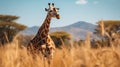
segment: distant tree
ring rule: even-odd
[[[115,35],[119,36],[120,34],[120,21],[116,20],[112,21],[114,20],[103,20],[99,21],[96,29],[95,30],[94,34],[96,34],[99,38],[100,39],[101,39],[103,43],[106,43],[107,46],[110,46],[110,42],[111,44],[112,40],[115,40]],[[106,45],[102,45],[104,46]],[[117,39],[117,38],[116,37],[116,39]]]
[[[56,47],[60,47],[62,45],[67,45],[70,44],[71,39],[72,41],[72,37],[69,33],[62,31],[57,31],[50,34],[50,35],[54,42],[56,46]],[[70,46],[71,45],[69,45],[69,46]]]
[[[4,15],[0,15],[0,42],[1,44],[5,44],[9,42],[12,42],[13,39],[16,34],[20,31],[25,29],[26,27],[26,26],[15,22],[15,19],[16,21],[19,17],[18,16]]]

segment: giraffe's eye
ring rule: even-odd
[[[54,12],[56,9],[57,8],[53,8]]]
[[[51,12],[52,12],[52,10],[48,11]]]

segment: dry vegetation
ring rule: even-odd
[[[67,48],[63,46],[62,49],[56,49],[56,52],[53,59],[51,67],[119,67],[120,65],[120,47],[107,47],[94,49],[89,47],[89,38],[88,40],[87,38],[86,43],[84,43],[84,46],[75,46],[75,45],[74,43],[73,46],[75,47],[71,47],[71,49],[67,49]],[[20,46],[17,41],[14,42],[7,45],[3,46],[0,47],[0,67],[44,67],[44,64],[46,64],[46,67],[47,67],[47,64],[42,60],[42,56],[39,54],[35,54],[35,56],[31,55],[24,46]]]
[[[110,37],[110,39],[114,37],[116,38],[113,40],[109,40],[111,46],[108,47],[108,46],[103,47],[91,48],[92,42],[91,44],[90,35],[89,35],[85,38],[87,39],[80,44],[82,45],[78,45],[78,43],[73,43],[70,48],[65,47],[67,46],[62,45],[61,49],[56,49],[56,52],[52,61],[51,66],[52,67],[119,67],[120,65],[120,41],[119,41],[120,39],[114,36]],[[21,43],[23,39],[25,39],[23,36],[20,36],[20,39],[19,37],[17,41],[16,37],[13,42],[6,45],[0,47],[0,67],[49,67],[49,66],[46,61],[45,63],[44,60],[41,54],[34,54],[34,55],[29,52],[23,44],[24,43]],[[105,43],[104,42],[98,43],[96,42],[98,46],[102,44],[105,45]],[[26,37],[29,38],[25,40],[25,44],[30,38]],[[101,29],[104,30],[104,28]],[[102,32],[101,33],[102,35]]]

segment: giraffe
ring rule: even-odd
[[[43,56],[49,59],[52,59],[53,57],[53,55],[55,51],[55,45],[51,38],[49,34],[50,22],[52,18],[55,18],[60,19],[60,15],[58,13],[59,8],[57,8],[53,5],[55,4],[53,2],[52,5],[49,3],[48,2],[49,8],[47,8],[49,9],[45,8],[45,11],[47,11],[47,15],[46,18],[41,26],[38,31],[34,38],[32,39],[28,45],[28,47],[31,47],[32,45],[32,49],[34,49],[36,51],[40,51]]]

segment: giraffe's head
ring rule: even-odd
[[[58,14],[59,8],[56,8],[54,5],[54,3],[50,4],[51,3],[48,3],[49,7],[48,9],[46,8],[45,7],[45,11],[47,11],[50,16],[54,18],[60,19],[60,15]]]

